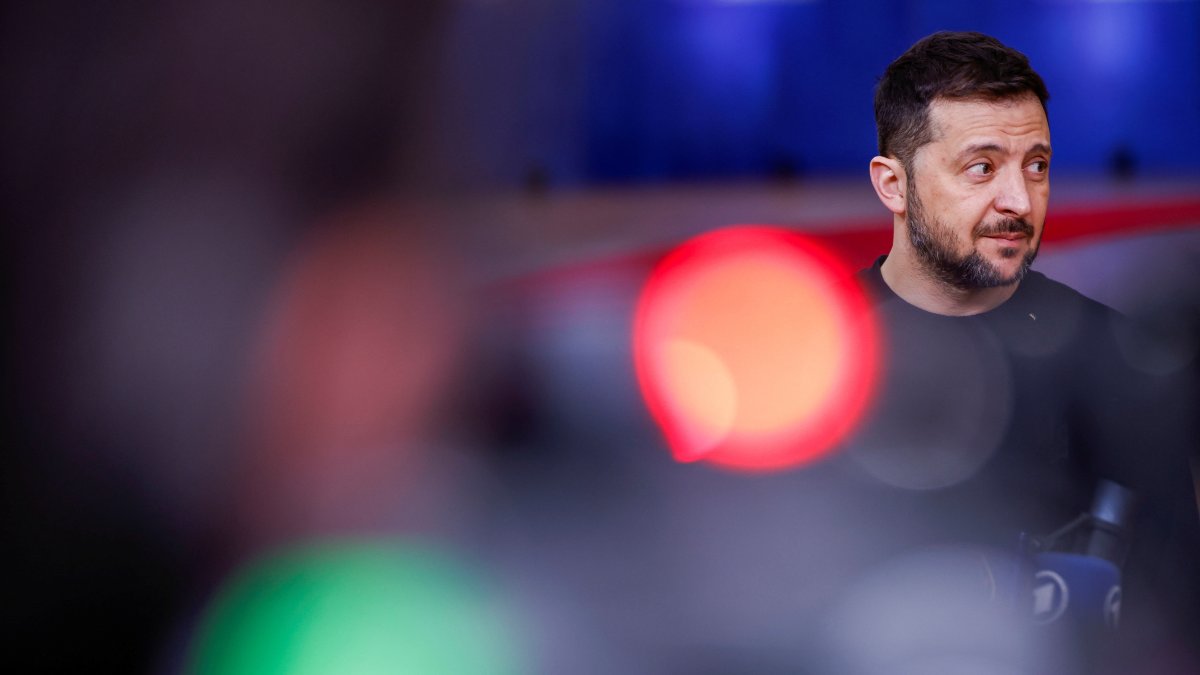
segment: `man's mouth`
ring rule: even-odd
[[[974,234],[978,237],[1015,242],[1025,239],[1032,239],[1035,231],[1031,225],[1022,219],[1008,219],[985,225],[981,225],[975,229]]]

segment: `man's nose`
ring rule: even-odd
[[[1021,170],[1005,171],[1003,177],[996,183],[998,192],[995,199],[995,208],[1001,213],[1009,217],[1020,218],[1029,214],[1031,207],[1031,203],[1027,183]]]

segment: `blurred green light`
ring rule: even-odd
[[[516,647],[504,634],[504,618],[469,572],[446,556],[428,550],[383,543],[322,544],[286,552],[254,563],[233,578],[204,614],[193,643],[188,672],[198,675],[313,675],[320,674],[377,675],[397,673],[506,675],[519,672]]]

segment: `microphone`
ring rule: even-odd
[[[1127,537],[1123,537],[1129,525],[1134,503],[1133,493],[1119,484],[1106,480],[1101,480],[1097,488],[1090,513],[1092,517],[1093,529],[1087,541],[1085,551],[1087,555],[1110,561],[1119,567],[1123,564],[1128,542]]]
[[[1121,599],[1121,569],[1128,547],[1128,530],[1134,504],[1134,495],[1130,490],[1112,481],[1100,480],[1090,510],[1050,535],[1032,541],[1032,575],[1026,600],[1029,613],[1035,623],[1046,625],[1067,622],[1086,632],[1115,630],[1119,622]]]

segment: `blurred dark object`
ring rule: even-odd
[[[425,101],[415,96],[433,76],[430,57],[441,36],[445,2],[425,0],[400,4],[308,2],[284,10],[255,2],[121,6],[56,3],[4,7],[0,80],[5,100],[0,118],[0,201],[10,313],[5,350],[6,458],[2,521],[8,586],[2,602],[10,645],[6,663],[22,672],[148,672],[160,663],[169,632],[197,588],[226,525],[221,500],[229,488],[222,463],[228,460],[237,374],[261,287],[293,235],[330,206],[420,177]]]
[[[551,177],[549,172],[545,166],[541,164],[533,164],[526,170],[523,181],[525,191],[530,194],[536,196],[544,195],[548,190],[551,184]]]
[[[1115,179],[1122,181],[1130,181],[1136,177],[1138,166],[1137,157],[1131,147],[1126,144],[1118,144],[1112,151],[1109,157],[1109,168],[1110,172]]]

